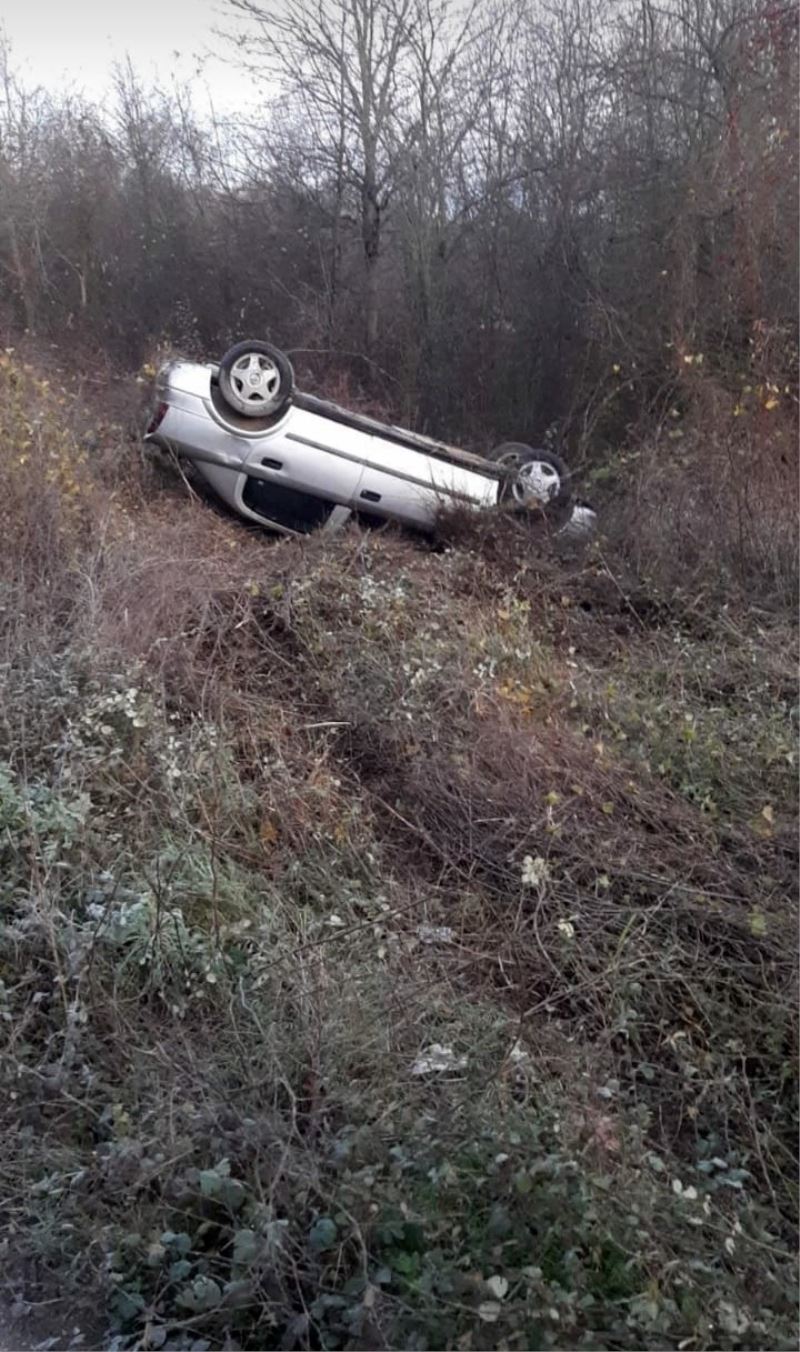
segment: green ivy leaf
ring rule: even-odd
[[[213,1279],[204,1275],[197,1276],[189,1287],[178,1295],[176,1304],[197,1313],[210,1310],[218,1307],[222,1299],[222,1292],[218,1283]]]
[[[199,1177],[200,1189],[203,1196],[214,1198],[218,1195],[221,1180],[215,1169],[201,1171]]]
[[[308,1238],[310,1247],[317,1252],[322,1252],[334,1246],[337,1236],[337,1226],[331,1217],[323,1216],[318,1219],[310,1229]]]
[[[251,1229],[242,1229],[235,1232],[233,1250],[233,1262],[238,1267],[249,1267],[254,1263],[258,1255],[258,1243],[256,1233]]]
[[[218,1196],[220,1202],[233,1212],[238,1211],[246,1200],[246,1188],[238,1179],[223,1179],[220,1187]]]
[[[205,1196],[215,1198],[219,1197],[224,1183],[230,1177],[230,1165],[228,1159],[223,1159],[214,1167],[200,1172],[199,1179],[201,1192]]]
[[[160,1241],[164,1246],[172,1249],[183,1256],[191,1250],[192,1242],[188,1233],[184,1232],[174,1232],[168,1229],[160,1236]]]
[[[413,1277],[419,1274],[421,1264],[420,1255],[414,1251],[410,1253],[403,1251],[399,1251],[393,1257],[393,1266],[396,1271],[401,1274],[408,1277]]]
[[[134,1320],[139,1313],[145,1308],[146,1303],[144,1298],[140,1292],[134,1290],[118,1289],[114,1295],[113,1302],[119,1319],[124,1323],[128,1323]]]

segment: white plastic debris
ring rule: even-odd
[[[420,1076],[435,1073],[459,1071],[465,1069],[467,1065],[467,1056],[457,1056],[452,1048],[436,1043],[431,1045],[419,1054],[411,1068],[411,1075]]]
[[[422,943],[430,944],[439,943],[452,943],[454,938],[454,932],[452,928],[444,926],[431,926],[423,924],[418,927],[416,932],[418,937]]]

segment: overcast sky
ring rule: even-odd
[[[31,80],[51,87],[68,84],[96,99],[107,91],[112,64],[128,56],[145,79],[157,78],[166,83],[175,75],[182,79],[199,71],[219,111],[229,111],[257,97],[248,77],[224,60],[225,45],[214,29],[231,29],[236,22],[222,0],[5,0],[0,9],[0,26],[11,43],[13,66]]]

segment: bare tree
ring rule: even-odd
[[[49,111],[47,96],[42,89],[27,90],[12,71],[9,47],[4,42],[0,44],[0,230],[5,237],[5,250],[0,259],[0,267],[8,280],[14,301],[20,307],[26,328],[33,333],[37,316],[37,297],[44,273],[44,260],[41,247],[41,224],[43,200],[47,190],[46,177],[42,174],[41,143]]]
[[[252,28],[244,42],[249,64],[259,59],[280,83],[282,97],[291,100],[313,134],[318,154],[326,159],[335,179],[339,204],[347,184],[356,196],[365,273],[364,326],[367,350],[371,355],[377,347],[379,332],[378,268],[382,247],[384,222],[395,181],[403,115],[403,63],[411,38],[412,0],[291,0],[272,9],[253,0],[228,0],[232,7],[252,19]],[[337,205],[337,231],[342,213],[341,205]]]

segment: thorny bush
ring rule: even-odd
[[[780,613],[699,610],[689,597],[658,597],[605,543],[575,557],[521,521],[452,522],[438,550],[387,532],[269,543],[178,493],[150,495],[150,474],[129,447],[126,494],[113,498],[106,464],[125,449],[120,429],[104,428],[84,450],[50,391],[4,415],[0,452],[25,530],[4,555],[0,780],[3,1221],[9,1288],[77,1318],[90,1298],[120,1347],[793,1347],[796,1121],[794,632]],[[28,427],[41,464],[54,466],[42,513],[29,512]],[[9,388],[36,375],[4,366]]]

